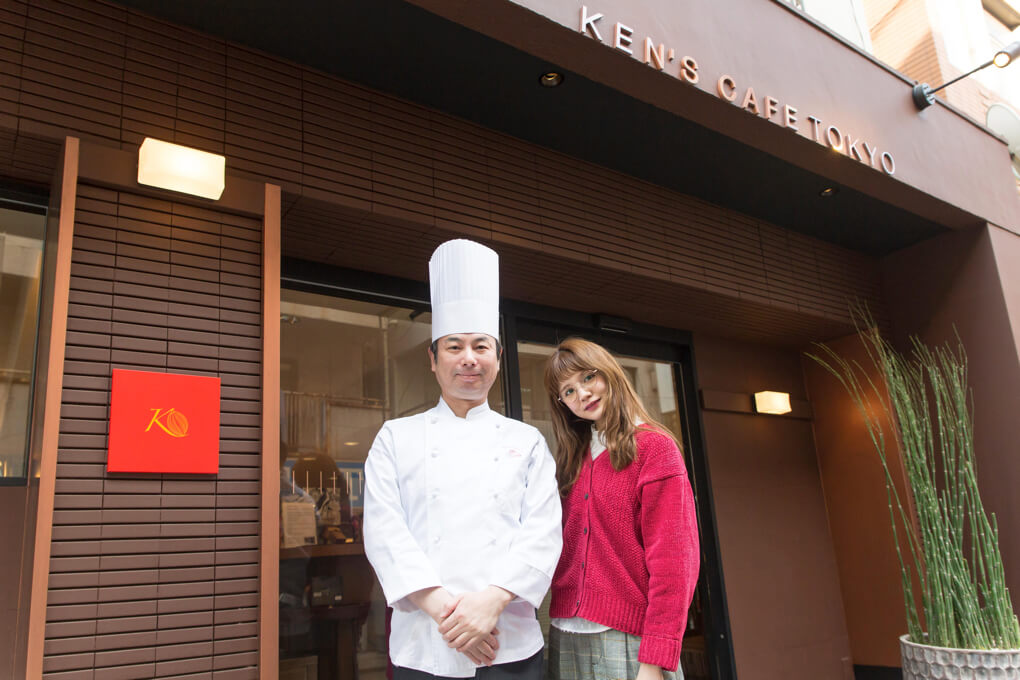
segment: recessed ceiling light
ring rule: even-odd
[[[563,76],[561,73],[553,71],[544,72],[540,77],[540,84],[545,87],[557,87],[563,82]]]
[[[826,187],[819,192],[819,195],[824,198],[827,198],[833,196],[838,192],[838,188],[834,187]]]
[[[359,444],[359,442],[353,441],[347,441],[349,442],[344,442],[344,445],[347,446],[355,446]]]

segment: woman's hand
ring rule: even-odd
[[[636,680],[662,680],[663,677],[662,668],[656,665],[641,663]]]

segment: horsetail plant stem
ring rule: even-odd
[[[974,453],[972,399],[967,383],[967,359],[962,343],[929,348],[913,337],[910,355],[899,354],[880,334],[866,308],[851,310],[869,359],[878,373],[877,379],[857,361],[848,361],[825,344],[815,343],[816,352],[806,354],[840,382],[863,417],[865,427],[882,466],[894,542],[900,567],[908,632],[911,640],[938,646],[972,649],[1020,649],[1020,628],[1006,587],[995,515],[985,511],[978,490]],[[889,459],[891,441],[898,445],[911,507],[905,508],[895,485]],[[903,544],[907,545],[909,558],[905,560]]]

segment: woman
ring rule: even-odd
[[[699,551],[694,502],[678,442],[668,429],[651,419],[617,360],[600,345],[573,337],[562,342],[546,364],[545,383],[551,403],[556,445],[557,476],[563,505],[564,545],[552,585],[549,669],[552,680],[592,679],[671,680],[683,677],[678,668],[682,639],[699,569]]]

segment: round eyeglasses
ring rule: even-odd
[[[598,369],[593,369],[583,373],[579,381],[561,387],[558,397],[561,402],[568,404],[576,401],[579,397],[579,389],[590,390],[595,383],[598,377]]]

